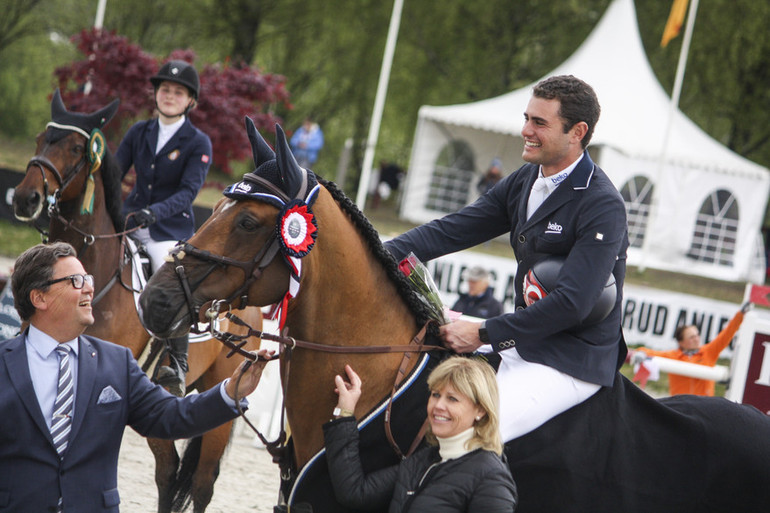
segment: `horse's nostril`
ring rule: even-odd
[[[36,207],[40,204],[41,200],[41,194],[36,191],[34,191],[28,198],[28,206],[31,207]]]
[[[23,220],[28,220],[36,215],[36,213],[41,207],[41,202],[43,201],[42,194],[36,191],[31,192],[27,194],[21,194],[17,191],[15,191],[12,202],[15,216]]]

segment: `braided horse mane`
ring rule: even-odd
[[[399,294],[415,317],[420,327],[430,320],[428,308],[417,295],[406,276],[398,268],[398,263],[392,255],[384,247],[377,231],[356,205],[345,194],[334,182],[326,180],[317,175],[316,176],[320,184],[324,186],[343,211],[347,214],[353,224],[364,239],[377,259],[383,266],[389,279],[395,284]],[[437,327],[435,323],[430,323],[428,330],[431,335],[437,335]]]

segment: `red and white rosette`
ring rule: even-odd
[[[309,207],[304,201],[296,199],[285,205],[279,216],[277,227],[279,240],[284,254],[288,257],[302,258],[310,252],[317,236],[317,225],[315,217]]]

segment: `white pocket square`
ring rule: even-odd
[[[97,404],[105,404],[114,402],[122,399],[120,395],[112,388],[114,387],[107,385],[101,392],[98,399]]]

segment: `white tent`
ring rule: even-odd
[[[701,275],[724,280],[763,282],[765,270],[764,247],[760,233],[770,186],[768,170],[738,155],[714,140],[678,110],[674,111],[668,141],[664,147],[664,132],[670,113],[670,99],[657,80],[647,60],[639,33],[633,0],[614,0],[591,34],[569,59],[546,76],[572,74],[594,86],[603,110],[589,149],[595,161],[604,169],[627,200],[630,238],[629,264]],[[420,109],[407,179],[399,215],[420,224],[448,213],[477,198],[475,183],[494,157],[501,158],[507,174],[521,166],[523,114],[535,83],[501,96],[469,104],[449,106],[424,106]]]

